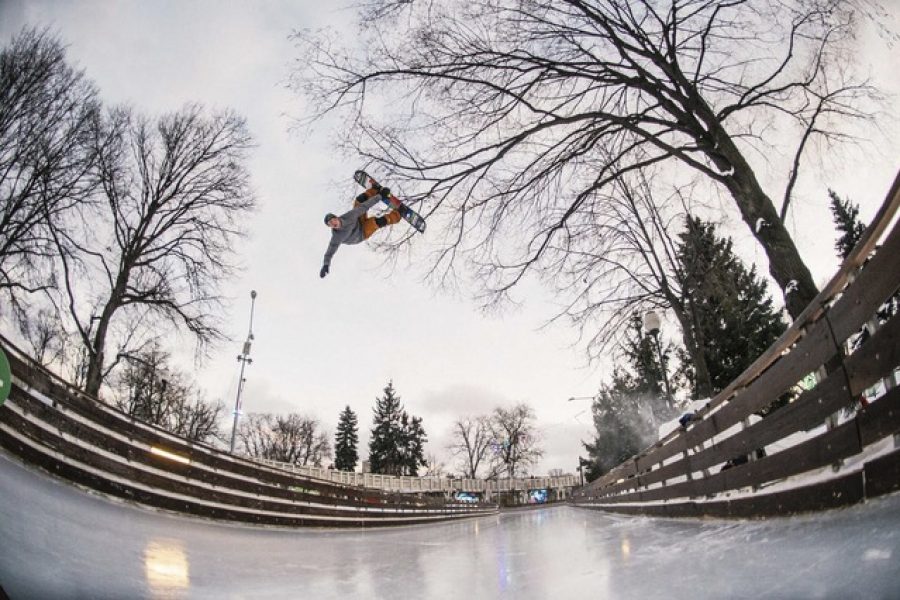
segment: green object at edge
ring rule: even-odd
[[[0,407],[6,401],[11,389],[11,374],[9,362],[2,349],[0,349]]]

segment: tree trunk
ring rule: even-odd
[[[681,326],[685,347],[691,358],[695,372],[695,392],[698,399],[712,397],[712,383],[704,352],[704,340],[701,333],[696,325],[694,311],[689,299],[687,303],[687,308],[682,307],[674,298],[670,298],[669,302]]]
[[[90,356],[85,385],[85,393],[99,399],[99,393],[103,378],[104,355],[106,339],[111,321],[113,316],[120,306],[125,292],[129,276],[129,270],[123,270],[119,274],[114,288],[97,323],[97,329],[89,351]]]
[[[92,397],[99,398],[99,392],[102,382],[102,371],[105,357],[104,352],[107,333],[113,310],[110,310],[110,304],[107,304],[102,315],[98,321],[97,331],[91,344],[89,355],[89,361],[85,385],[85,393]]]
[[[731,168],[732,173],[723,180],[739,209],[743,219],[767,254],[770,274],[782,290],[786,307],[792,318],[796,319],[818,294],[818,290],[790,235],[780,218],[771,200],[762,189],[752,169],[724,130],[720,126],[715,133],[716,149],[729,165],[719,164],[719,167]]]

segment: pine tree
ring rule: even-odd
[[[376,399],[376,405],[374,409],[373,427],[369,444],[369,460],[372,473],[377,473],[398,475],[402,474],[402,458],[400,449],[403,442],[402,435],[402,428],[403,408],[399,398],[396,394],[391,381],[384,389],[384,396]]]
[[[690,310],[697,336],[704,341],[701,346],[713,393],[721,391],[737,377],[783,333],[785,326],[768,293],[765,282],[757,273],[755,265],[748,270],[734,253],[732,239],[717,237],[713,224],[688,216],[687,227],[680,237],[677,258],[684,273],[683,292]],[[692,384],[696,387],[697,381],[692,378]]]
[[[589,482],[656,441],[659,424],[675,417],[663,380],[669,376],[664,370],[668,368],[668,357],[672,352],[671,343],[664,349],[657,348],[657,341],[644,332],[641,315],[635,314],[630,321],[622,348],[622,355],[628,362],[627,368],[620,365],[615,366],[611,383],[602,385],[592,405],[593,422],[596,432],[592,442],[582,442],[588,454],[585,475]]]
[[[422,425],[422,419],[419,417],[409,417],[404,411],[402,422],[402,437],[403,441],[402,454],[403,474],[411,476],[418,476],[418,471],[419,467],[426,466],[427,462],[425,456],[424,445],[427,440],[427,436]]]
[[[859,207],[848,200],[843,200],[834,191],[829,189],[830,207],[836,227],[841,235],[834,245],[840,259],[846,259],[852,250],[861,238],[865,230],[864,226],[858,219]]]
[[[651,400],[660,396],[653,396],[648,390],[648,382],[632,375],[620,367],[615,367],[611,383],[601,386],[592,406],[593,420],[596,432],[592,442],[582,442],[588,454],[585,476],[589,482],[632,456],[656,440],[656,423],[653,413]]]
[[[376,403],[369,447],[369,459],[372,472],[395,475],[417,475],[419,467],[425,465],[424,447],[427,437],[423,427],[421,418],[409,415],[404,409],[391,381],[384,389],[384,397],[376,399]]]
[[[339,470],[350,471],[354,471],[358,462],[358,423],[357,416],[348,405],[344,410],[340,413],[339,420],[335,437],[335,468]]]

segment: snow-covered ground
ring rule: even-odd
[[[98,497],[28,469],[0,452],[0,584],[11,599],[100,598],[430,598],[900,598],[900,494],[843,510],[816,515],[758,521],[668,520],[620,516],[567,507],[509,513],[462,522],[371,531],[302,531],[226,525],[166,514]]]

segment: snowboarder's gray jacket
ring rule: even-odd
[[[324,266],[330,266],[331,260],[341,244],[357,244],[361,242],[365,239],[363,229],[360,221],[360,217],[364,216],[366,212],[382,200],[380,195],[377,194],[367,199],[351,210],[339,216],[341,223],[341,227],[331,230],[332,236],[324,256]]]

